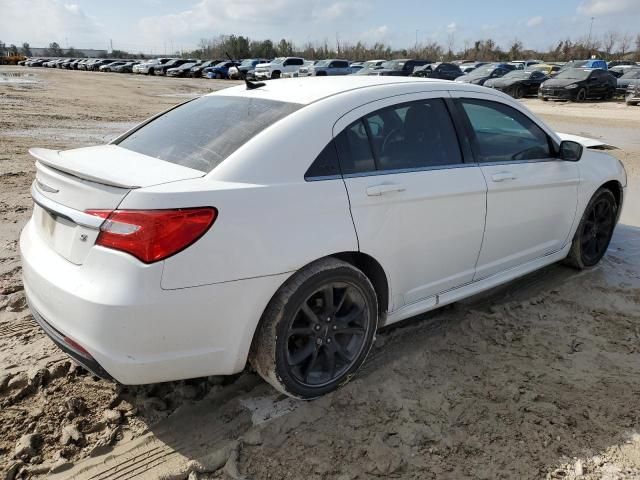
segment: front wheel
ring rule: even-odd
[[[312,399],[333,391],[350,380],[363,363],[373,343],[378,319],[378,306],[375,291],[369,279],[359,270],[350,264],[336,259],[329,258],[318,261],[299,271],[284,284],[271,300],[264,313],[251,349],[250,362],[261,376],[279,391],[296,398]]]
[[[274,71],[271,76],[272,79],[279,79],[281,77],[281,73],[278,71]]]
[[[576,101],[578,102],[582,102],[586,100],[587,96],[587,94],[586,89],[582,88],[578,91],[578,92],[576,96]]]
[[[588,204],[574,236],[571,249],[565,261],[567,265],[580,270],[596,265],[605,254],[610,242],[614,229],[617,217],[618,207],[615,197],[609,189],[602,188],[597,191]]]

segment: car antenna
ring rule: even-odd
[[[238,67],[237,67],[239,75],[240,75],[245,82],[247,89],[250,90],[256,89],[265,86],[265,82],[253,82],[247,79],[246,75],[242,71],[239,67],[239,62],[234,61],[230,55],[226,52],[225,51],[225,55],[228,57],[230,61],[234,63],[238,63]]]

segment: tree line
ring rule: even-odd
[[[535,58],[547,61],[565,61],[589,58],[593,55],[606,60],[617,60],[622,59],[640,61],[640,32],[634,38],[631,34],[609,31],[600,38],[583,38],[576,40],[569,38],[560,41],[545,51],[526,49],[520,40],[515,39],[504,49],[490,38],[473,41],[465,41],[462,49],[454,50],[455,38],[453,34],[449,35],[446,46],[437,42],[417,43],[413,48],[395,49],[382,42],[367,44],[359,41],[354,43],[341,41],[337,37],[335,42],[308,42],[302,45],[296,45],[284,38],[277,43],[271,40],[253,40],[241,35],[223,35],[213,38],[200,40],[196,49],[171,53],[185,58],[212,59],[225,59],[227,53],[234,58],[263,58],[268,59],[280,56],[300,56],[308,59],[341,58],[364,61],[373,59],[418,58],[436,61],[468,60],[485,61],[492,60],[507,61],[525,58]],[[43,55],[49,57],[62,57],[79,58],[85,55],[73,46],[63,50],[57,42],[51,42]],[[25,42],[20,48],[13,44],[7,45],[0,41],[0,56],[12,55],[32,56],[30,45]],[[112,58],[145,58],[145,54],[133,54],[123,50],[114,50],[101,56]]]

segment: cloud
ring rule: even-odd
[[[526,22],[526,26],[529,27],[533,27],[540,26],[543,22],[544,20],[542,16],[536,16],[531,18]]]
[[[628,13],[634,13],[637,15],[640,10],[640,5],[638,0],[584,0],[577,8],[577,12],[580,14],[590,16],[608,15]]]
[[[448,33],[453,33],[457,31],[458,29],[458,27],[456,23],[454,21],[446,26],[446,29]]]
[[[29,42],[33,48],[45,46],[54,41],[65,47],[67,38],[70,46],[81,47],[90,47],[103,45],[105,37],[102,27],[95,18],[88,15],[76,4],[65,4],[58,0],[3,0],[0,12],[0,31],[5,42]]]

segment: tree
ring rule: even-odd
[[[286,40],[285,38],[281,39],[276,50],[277,50],[277,54],[280,56],[289,56],[293,55],[293,47],[292,42]]]
[[[618,40],[618,33],[612,30],[605,33],[603,40],[603,48],[607,54],[607,58],[610,58],[612,52]]]
[[[32,56],[32,52],[31,52],[29,43],[25,42],[24,42],[20,50],[21,54],[28,57]]]
[[[515,60],[519,58],[523,49],[523,45],[521,41],[520,41],[516,38],[512,43],[510,47],[509,52],[510,60]]]
[[[631,47],[632,39],[631,35],[629,33],[625,33],[620,39],[619,46],[619,50],[620,48],[619,54],[620,58],[624,58],[630,47]]]
[[[57,42],[53,42],[51,43],[50,43],[48,48],[45,53],[47,54],[44,56],[61,57],[63,56],[63,52],[61,48]]]

